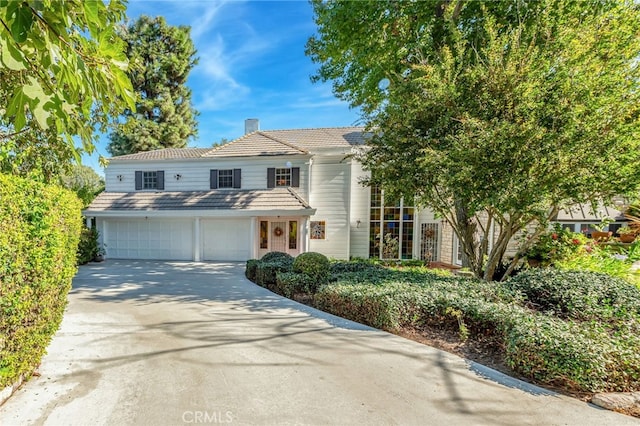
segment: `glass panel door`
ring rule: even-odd
[[[271,222],[271,244],[270,251],[287,252],[287,233],[286,222]]]

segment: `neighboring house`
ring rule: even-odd
[[[377,256],[441,260],[440,225],[429,212],[421,212],[400,202],[385,201],[381,192],[358,183],[368,175],[350,155],[365,142],[366,135],[361,127],[260,131],[256,120],[246,120],[246,135],[227,144],[212,148],[165,149],[111,158],[105,172],[106,188],[84,212],[88,222],[95,223],[108,257],[132,259],[205,260],[243,260],[258,258],[271,251],[281,251],[295,255],[307,251],[315,251],[337,259]],[[377,238],[381,228],[399,243],[382,253]]]

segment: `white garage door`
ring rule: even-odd
[[[250,220],[244,219],[222,219],[220,220],[203,220],[201,223],[202,230],[203,254],[203,260],[244,261],[251,258],[251,239]]]
[[[142,219],[138,220],[113,220],[106,223],[106,245],[107,257],[121,259],[147,259],[170,260],[193,260],[193,226],[191,220],[171,219]]]

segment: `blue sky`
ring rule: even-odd
[[[191,27],[191,35],[198,52],[199,62],[191,72],[188,83],[192,91],[192,103],[199,112],[197,138],[188,144],[192,147],[208,147],[224,138],[231,140],[244,134],[244,119],[257,117],[263,130],[298,128],[350,126],[359,124],[359,111],[349,109],[348,105],[333,96],[330,84],[311,83],[310,77],[318,67],[304,54],[305,42],[316,30],[311,5],[306,1],[267,1],[165,0],[161,1],[143,0],[129,0],[127,15],[133,20],[141,15],[162,16],[172,25],[187,25]],[[109,156],[106,150],[107,138],[103,137],[97,145],[97,151],[93,156],[84,156],[83,163],[98,169],[98,155]]]

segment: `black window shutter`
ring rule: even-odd
[[[135,174],[135,189],[137,190],[141,190],[142,188],[142,171],[136,171]]]
[[[241,187],[241,169],[233,169],[233,188],[240,189]]]
[[[294,187],[299,187],[300,185],[300,168],[298,167],[293,167],[291,170],[291,186]]]
[[[275,168],[268,168],[267,173],[267,187],[270,188],[274,188],[275,186]]]
[[[164,171],[157,171],[156,178],[156,189],[160,190],[164,190],[165,183],[164,180]]]
[[[218,171],[217,169],[213,169],[211,170],[210,171],[210,189],[217,189],[218,187]]]

